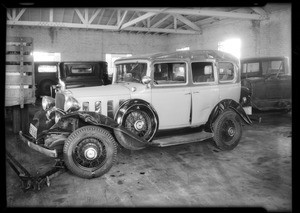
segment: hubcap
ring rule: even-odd
[[[89,148],[88,148],[84,151],[84,155],[86,159],[91,160],[95,159],[97,156],[97,150],[95,148],[91,147]]]
[[[228,130],[228,135],[232,137],[233,135],[234,137],[235,131],[233,127],[232,127],[231,126]]]
[[[80,167],[86,170],[87,169],[94,169],[99,168],[105,163],[107,152],[105,147],[102,141],[96,138],[94,138],[90,137],[90,138],[83,139],[83,140],[79,142],[73,152],[73,158],[76,164]]]
[[[140,120],[137,120],[134,124],[134,126],[137,131],[141,131],[143,128],[145,124],[144,121]]]

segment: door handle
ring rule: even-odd
[[[188,93],[184,94],[187,95],[191,94],[191,92],[190,92]]]
[[[197,91],[195,92],[193,92],[193,94],[200,93]]]

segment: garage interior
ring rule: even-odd
[[[66,171],[53,178],[49,187],[44,187],[38,191],[23,192],[20,188],[20,179],[6,162],[6,207],[215,207],[219,208],[242,207],[261,207],[269,211],[292,211],[292,171],[291,152],[292,132],[291,112],[277,110],[261,111],[252,111],[257,116],[261,118],[261,122],[254,120],[252,126],[243,126],[243,134],[239,145],[232,151],[221,151],[214,146],[211,139],[200,142],[160,148],[154,147],[133,151],[118,147],[117,162],[107,174],[95,179],[82,179]],[[235,52],[239,58],[275,56],[285,56],[289,58],[290,68],[292,59],[291,48],[291,4],[281,4],[269,3],[263,6],[243,7],[151,8],[127,8],[123,7],[103,8],[41,8],[35,7],[7,8],[7,37],[29,37],[33,39],[33,51],[39,53],[48,53],[58,61],[108,61],[108,75],[113,73],[113,60],[128,55],[142,55],[152,53],[202,49],[227,50],[224,46],[226,41],[237,40],[239,51]],[[52,160],[18,142],[18,134],[14,133],[10,116],[5,116],[5,130],[6,148],[31,174],[39,174],[48,169],[56,162]],[[36,103],[29,106],[29,120],[33,118],[34,113],[41,108],[41,99],[37,98]]]

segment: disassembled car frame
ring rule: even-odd
[[[117,145],[132,150],[138,150],[151,146],[167,146],[200,141],[211,138],[221,150],[231,150],[237,146],[242,136],[242,123],[248,125],[252,123],[239,102],[241,90],[241,79],[239,63],[238,59],[227,53],[214,50],[198,50],[196,51],[182,51],[170,53],[163,53],[124,58],[115,61],[116,69],[113,75],[113,81],[111,85],[77,88],[66,90],[62,80],[58,86],[55,98],[44,96],[42,100],[43,110],[36,113],[30,126],[29,134],[20,132],[20,138],[31,148],[46,155],[63,161],[67,169],[76,175],[83,178],[97,178],[108,172],[115,162],[117,155]]]

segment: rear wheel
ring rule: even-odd
[[[85,178],[92,178],[99,177],[108,172],[114,163],[116,159],[117,149],[117,144],[111,134],[106,130],[100,127],[94,126],[86,126],[80,128],[76,130],[69,136],[64,145],[63,154],[65,163],[67,167],[71,172],[80,177]]]
[[[227,109],[221,114],[219,116],[216,120],[213,125],[213,130],[214,136],[213,138],[218,148],[222,150],[231,150],[235,148],[238,144],[242,135],[242,126],[237,116],[238,116],[235,112],[229,109]]]

